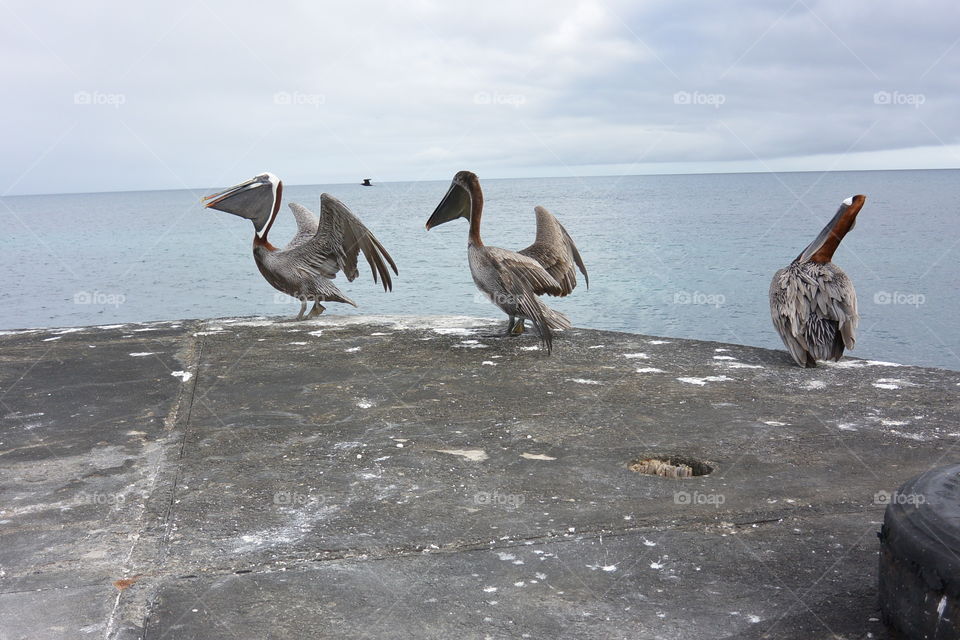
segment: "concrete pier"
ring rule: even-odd
[[[0,638],[404,638],[885,638],[877,607],[877,534],[890,493],[905,480],[929,468],[960,460],[960,373],[853,359],[804,371],[781,352],[733,345],[577,329],[557,336],[553,357],[540,350],[536,336],[496,339],[482,336],[504,323],[470,318],[331,316],[304,322],[249,318],[10,332],[0,334]],[[671,478],[636,473],[632,463],[649,458],[688,464],[695,477]]]

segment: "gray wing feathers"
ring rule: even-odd
[[[561,285],[560,293],[551,295],[567,296],[576,286],[576,268],[579,268],[585,279],[586,284],[589,288],[589,279],[584,263],[574,242],[560,222],[551,213],[541,206],[536,206],[535,211],[537,222],[537,230],[535,242],[528,247],[518,252],[535,260]]]
[[[295,203],[290,203],[289,206],[294,217],[297,223],[297,231],[294,237],[283,249],[289,249],[303,244],[311,239],[316,234],[319,223],[318,217],[302,205]]]
[[[536,295],[546,294],[556,296],[562,295],[562,285],[535,259],[520,252],[515,252],[494,247],[486,247],[486,252],[502,279],[505,275],[522,279]],[[511,288],[507,286],[506,291],[511,292]]]
[[[813,367],[816,360],[839,360],[845,349],[854,349],[855,333],[859,318],[855,291],[850,280],[840,268],[831,263],[821,264],[807,262],[793,264],[775,273],[770,290],[771,316],[776,329],[796,362],[802,366]]]
[[[330,279],[334,278],[337,272],[342,270],[350,282],[358,276],[357,261],[358,254],[362,251],[371,269],[375,282],[382,282],[385,291],[392,290],[392,282],[387,264],[397,274],[396,265],[384,247],[348,208],[336,198],[325,193],[321,197],[321,213],[315,234],[306,241],[281,253],[294,269],[303,272],[311,272]]]
[[[494,247],[484,247],[476,252],[477,263],[471,265],[478,286],[490,295],[493,302],[511,315],[517,315],[530,320],[536,328],[547,351],[552,352],[552,329],[567,329],[572,326],[566,316],[547,307],[537,296],[543,294],[558,295],[562,287],[539,262],[526,255]]]

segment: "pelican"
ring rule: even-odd
[[[341,269],[351,283],[358,275],[357,255],[362,251],[371,269],[374,281],[380,280],[385,291],[392,291],[392,283],[387,264],[398,274],[395,263],[380,242],[340,200],[326,193],[320,195],[320,218],[296,202],[288,204],[297,222],[297,234],[282,250],[269,243],[267,236],[280,208],[283,186],[282,181],[271,173],[263,173],[233,187],[203,198],[204,206],[251,220],[254,226],[253,252],[255,261],[262,275],[274,288],[301,300],[301,308],[296,320],[303,320],[308,300],[315,303],[306,318],[314,318],[326,309],[320,302],[332,301],[358,306],[355,302],[341,292],[332,280]]]
[[[833,255],[843,238],[855,225],[856,217],[867,199],[864,195],[855,195],[844,200],[835,215],[819,234],[790,265],[776,272],[771,283],[769,294],[772,320],[785,345],[798,365],[805,367],[815,367],[817,360],[840,360],[845,349],[854,349],[855,331],[859,320],[856,295],[852,282],[842,269],[831,262]]]
[[[537,230],[535,243],[518,252],[484,245],[480,236],[483,197],[478,177],[470,171],[460,171],[455,176],[446,194],[426,223],[426,230],[461,217],[469,220],[468,259],[475,284],[491,301],[509,316],[506,332],[491,337],[520,335],[524,332],[525,320],[531,320],[548,352],[552,352],[552,330],[570,328],[571,324],[565,315],[549,308],[539,299],[538,295],[567,296],[577,285],[575,265],[582,273],[589,288],[589,280],[585,266],[574,242],[559,221],[543,207],[535,207]]]

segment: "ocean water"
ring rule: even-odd
[[[869,197],[856,226],[833,258],[851,277],[858,292],[861,320],[855,356],[960,370],[960,314],[958,260],[960,252],[960,170],[916,171],[693,175],[483,180],[485,206],[482,231],[486,244],[517,250],[532,243],[535,232],[534,205],[541,204],[556,214],[578,244],[590,274],[590,289],[581,285],[569,298],[546,301],[570,317],[575,326],[783,348],[769,318],[767,291],[773,272],[789,263],[829,220],[844,197],[861,192]],[[252,224],[231,215],[201,208],[199,197],[230,185],[191,190],[5,197],[0,200],[0,221],[3,229],[0,328],[59,327],[139,321],[248,315],[293,316],[300,305],[275,291],[259,275],[251,254]],[[506,318],[474,289],[466,259],[467,222],[461,219],[426,232],[423,225],[448,188],[448,181],[378,184],[285,186],[284,200],[300,202],[316,211],[320,192],[329,191],[349,205],[390,251],[401,271],[390,294],[374,283],[363,260],[358,280],[338,283],[360,308],[330,303],[326,314],[458,314]],[[285,205],[269,238],[282,247],[295,232],[294,220]]]

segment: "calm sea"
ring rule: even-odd
[[[782,348],[769,319],[767,292],[772,272],[790,262],[831,217],[842,199],[858,192],[869,196],[856,227],[841,246],[834,259],[854,279],[862,316],[855,356],[960,370],[960,309],[957,261],[960,250],[960,170],[916,171],[694,175],[484,180],[485,204],[483,234],[486,244],[519,250],[532,242],[535,232],[534,205],[541,204],[557,215],[577,242],[591,275],[591,289],[579,287],[570,298],[547,302],[568,315],[576,326]],[[3,237],[0,328],[57,327],[137,321],[246,315],[294,315],[300,306],[274,291],[258,273],[251,254],[252,224],[228,214],[202,209],[198,197],[230,185],[211,185],[208,190],[133,192],[7,197],[0,204]],[[393,293],[384,293],[365,269],[355,282],[339,284],[361,307],[330,304],[327,314],[453,314],[502,317],[498,310],[477,295],[466,264],[466,221],[458,220],[426,233],[424,223],[447,189],[448,181],[359,185],[285,186],[284,198],[316,209],[320,192],[329,191],[349,205],[388,248],[401,269]],[[285,205],[269,237],[281,247],[294,233],[295,223]]]

